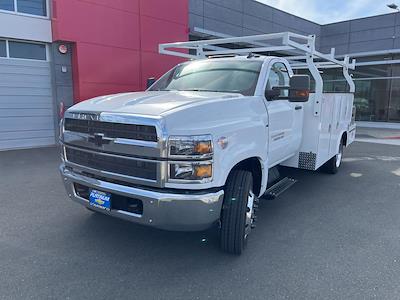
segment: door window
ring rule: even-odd
[[[286,67],[283,63],[279,62],[278,63],[274,63],[270,71],[267,83],[267,88],[265,89],[270,90],[274,87],[281,86],[289,86],[290,77],[289,76],[288,71]],[[288,97],[288,90],[281,90],[281,97]]]

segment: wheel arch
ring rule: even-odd
[[[348,136],[347,132],[345,131],[344,131],[341,136],[341,142],[345,147],[347,146]]]
[[[261,158],[257,157],[251,157],[243,160],[239,162],[234,166],[231,169],[226,180],[225,185],[234,170],[245,170],[251,172],[253,176],[253,190],[255,194],[259,196],[263,193],[265,183],[267,180],[266,175],[269,172],[265,172],[263,164]]]
[[[347,131],[343,131],[338,135],[338,139],[334,142],[336,142],[336,150],[339,150],[340,145],[344,145],[342,146],[347,147],[347,139],[348,141]]]

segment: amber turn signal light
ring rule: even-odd
[[[295,96],[297,97],[301,97],[301,98],[305,97],[309,97],[309,90],[298,90],[295,92]]]
[[[206,165],[199,165],[195,167],[195,176],[199,178],[208,178],[212,177],[212,165],[210,164]]]
[[[212,153],[212,149],[211,142],[209,141],[200,141],[202,142],[197,142],[195,146],[194,152],[200,154],[205,154]]]

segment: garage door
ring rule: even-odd
[[[54,113],[52,95],[52,84],[51,79],[50,64],[46,59],[46,46],[41,44],[41,48],[29,47],[30,44],[25,43],[6,41],[7,51],[5,59],[0,57],[0,150],[35,147],[50,145],[55,145],[55,136]]]

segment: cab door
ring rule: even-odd
[[[298,137],[294,133],[295,120],[294,117],[295,106],[286,99],[276,99],[278,100],[265,99],[269,118],[269,158],[270,166],[273,166],[290,157],[295,151],[295,144]],[[272,90],[273,87],[280,86],[289,86],[290,77],[286,65],[282,62],[273,62],[269,70],[267,77],[266,90]],[[288,90],[281,90],[281,97],[288,97]]]

